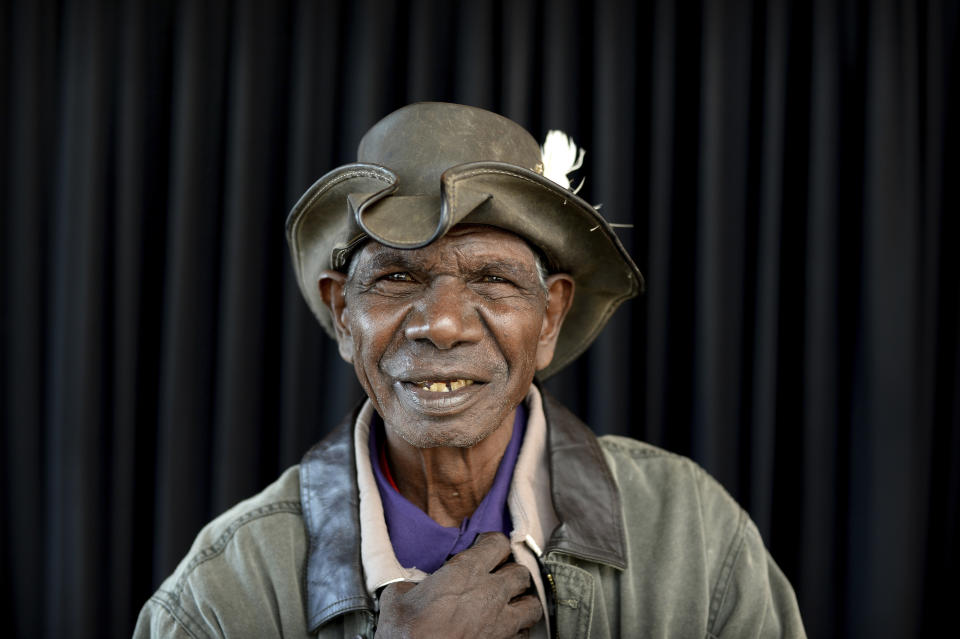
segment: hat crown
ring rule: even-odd
[[[390,169],[398,178],[396,195],[422,195],[438,193],[441,174],[450,167],[471,162],[490,161],[507,163],[542,173],[540,146],[534,138],[520,125],[502,116],[480,108],[447,103],[425,102],[406,106],[381,119],[361,139],[358,150],[358,162],[381,165]]]
[[[333,169],[314,183],[301,197],[286,220],[293,267],[302,293],[326,332],[335,337],[332,317],[316,283],[325,269],[343,269],[348,255],[368,237],[397,249],[416,249],[436,240],[459,223],[485,224],[514,233],[542,251],[551,266],[574,277],[576,293],[557,340],[553,361],[538,374],[542,380],[564,367],[590,345],[619,304],[642,291],[643,277],[609,225],[592,205],[544,173],[544,154],[532,136],[520,125],[483,109],[443,103],[418,103],[396,111],[375,124],[361,140],[358,151],[359,161]]]

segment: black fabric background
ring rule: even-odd
[[[366,127],[401,104],[426,98],[459,101],[498,110],[542,137],[548,128],[563,128],[587,149],[584,193],[611,221],[635,226],[617,231],[647,277],[648,295],[625,305],[585,356],[547,385],[598,432],[630,435],[693,457],[724,484],[754,518],[775,558],[793,582],[810,636],[911,637],[955,626],[960,456],[958,117],[960,110],[960,13],[956,1],[583,2],[539,0],[278,2],[63,2],[5,2],[0,10],[0,479],[0,616],[10,636],[129,636],[139,608],[211,517],[263,487],[302,455],[360,397],[360,388],[302,302],[290,269],[283,231],[288,208],[318,176],[353,157]]]

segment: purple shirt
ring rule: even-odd
[[[523,438],[527,419],[525,407],[521,403],[516,411],[511,439],[501,460],[491,488],[472,515],[464,519],[459,527],[447,527],[440,525],[391,486],[381,467],[377,434],[383,422],[376,414],[370,429],[370,458],[383,506],[384,515],[393,549],[399,563],[406,568],[416,567],[427,573],[433,573],[451,556],[469,548],[480,533],[498,531],[508,535],[513,528],[506,501]]]

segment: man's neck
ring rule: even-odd
[[[444,526],[459,526],[465,517],[472,515],[491,488],[501,460],[513,434],[514,411],[501,425],[482,441],[469,448],[446,447],[418,448],[411,445],[397,435],[389,425],[385,425],[387,458],[399,491],[403,496],[422,510],[435,521]]]

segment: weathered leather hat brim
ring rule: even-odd
[[[552,271],[569,273],[575,280],[575,299],[561,331],[552,363],[538,375],[542,380],[553,375],[586,350],[621,303],[643,291],[643,277],[610,227],[590,203],[534,171],[507,163],[484,161],[456,165],[442,172],[438,195],[397,195],[398,177],[387,167],[365,163],[347,164],[321,177],[298,201],[287,219],[287,233],[294,268],[301,291],[322,326],[331,336],[335,336],[330,315],[319,294],[318,277],[324,269],[346,269],[351,253],[369,237],[394,248],[413,249],[429,244],[460,223],[486,224],[508,230],[527,240],[544,254]]]

